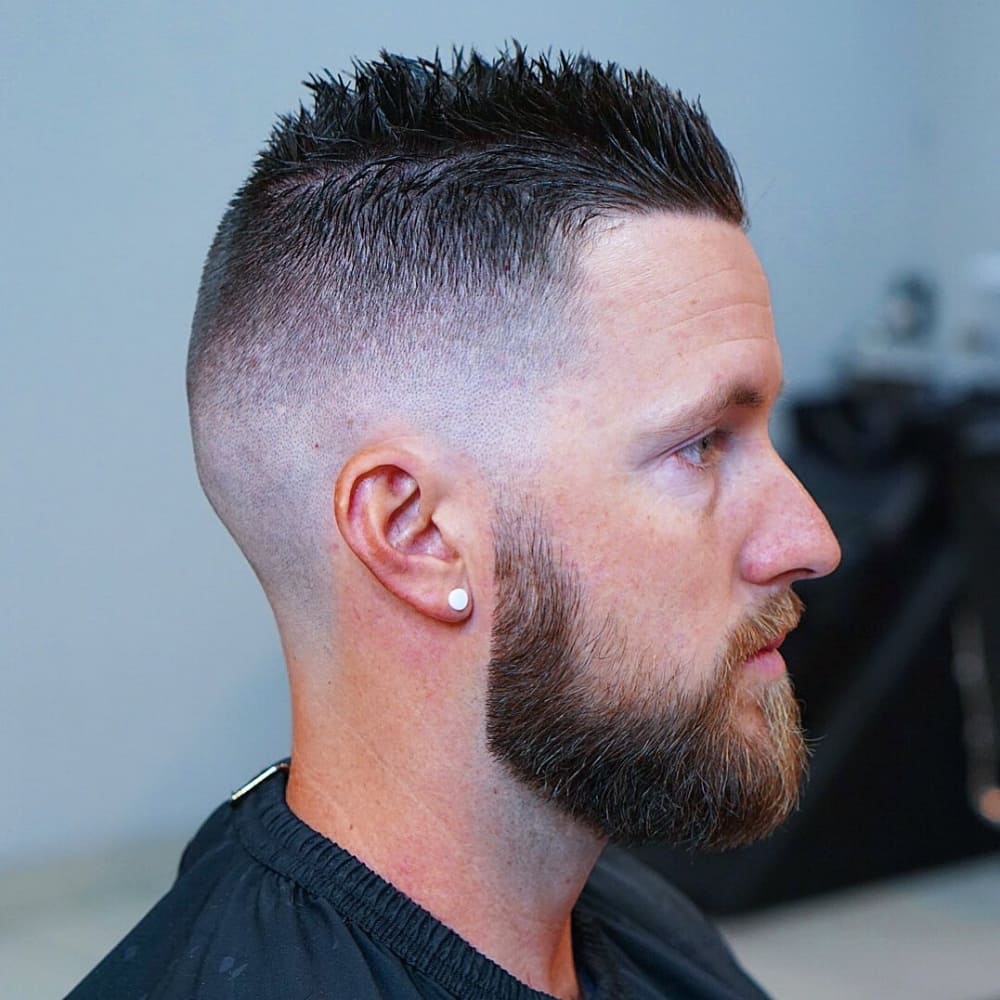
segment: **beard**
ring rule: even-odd
[[[791,590],[771,597],[729,634],[705,684],[693,691],[683,683],[683,674],[698,667],[632,655],[622,628],[610,617],[597,629],[587,621],[583,588],[577,573],[558,559],[538,519],[502,517],[495,540],[497,604],[492,637],[486,724],[488,748],[517,778],[564,813],[601,836],[624,845],[659,843],[716,851],[744,845],[772,833],[797,804],[807,759],[798,706],[787,676],[749,685],[743,669],[746,660],[796,626],[804,606]]]

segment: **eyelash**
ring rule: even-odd
[[[713,468],[717,463],[730,436],[729,432],[718,428],[707,432],[677,449],[674,453],[687,466],[697,472],[704,472]],[[700,455],[699,460],[695,461],[684,454],[696,451]],[[708,453],[703,455],[702,445]]]

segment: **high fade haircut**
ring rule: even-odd
[[[642,71],[632,72],[582,56],[531,57],[517,44],[491,60],[455,51],[450,64],[383,53],[378,61],[357,64],[348,80],[328,74],[309,78],[312,106],[281,118],[223,218],[205,263],[190,343],[187,380],[197,467],[208,498],[255,569],[279,617],[296,615],[302,625],[327,611],[332,594],[325,539],[333,529],[331,492],[339,467],[376,424],[431,430],[444,437],[457,421],[463,428],[459,445],[472,452],[487,447],[523,418],[541,382],[581,354],[585,325],[576,264],[592,233],[622,216],[660,211],[705,215],[746,226],[737,171],[701,109]]]

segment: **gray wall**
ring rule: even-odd
[[[888,274],[912,265],[947,269],[976,242],[997,241],[995,190],[998,6],[988,3],[624,2],[510,0],[495,5],[298,2],[78,4],[7,0],[2,17],[3,299],[0,367],[3,428],[0,753],[6,766],[0,822],[0,866],[141,836],[189,830],[235,783],[287,750],[288,726],[283,672],[273,624],[255,581],[199,493],[189,452],[182,383],[186,336],[200,265],[218,218],[277,114],[296,105],[306,73],[388,49],[421,55],[457,43],[493,49],[510,36],[536,47],[584,49],[627,65],[643,65],[704,103],[741,167],[754,220],[753,237],[770,272],[792,390],[824,385],[843,334],[872,312]],[[967,51],[982,79],[965,99]]]
[[[928,5],[926,24],[926,58],[934,73],[923,75],[921,99],[929,110],[925,174],[920,183],[921,204],[919,210],[925,224],[920,236],[929,269],[939,280],[948,338],[961,335],[969,318],[969,290],[968,265],[969,255],[1000,251],[1000,1],[984,0],[973,5],[938,3]]]

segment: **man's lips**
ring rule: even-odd
[[[778,651],[787,635],[784,633],[761,648],[746,661],[745,666],[754,672],[769,677],[777,677],[783,675],[786,670],[784,659]]]
[[[788,633],[784,633],[770,642],[770,643],[762,647],[755,655],[760,655],[764,653],[777,651],[783,643]]]
[[[744,621],[734,630],[729,661],[755,673],[771,676],[784,675],[785,665],[779,650],[787,636],[800,622],[804,608],[802,601],[790,589],[765,597],[759,605],[750,609]]]

